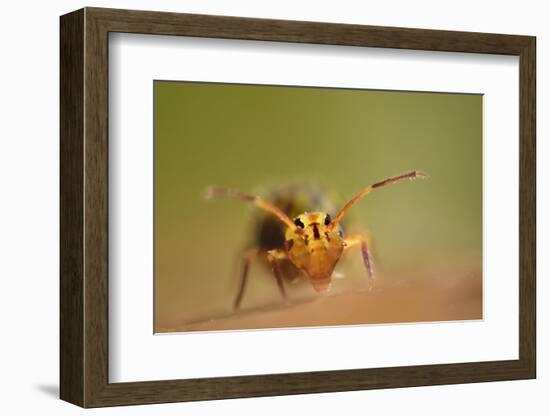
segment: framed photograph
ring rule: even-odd
[[[525,379],[536,377],[535,290],[535,54],[535,37],[93,8],[84,8],[61,17],[61,306],[60,397],[74,404],[92,407]]]

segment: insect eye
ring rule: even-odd
[[[304,224],[301,220],[300,218],[296,218],[295,220],[294,218],[294,223],[297,227],[302,228],[304,228]]]
[[[332,220],[330,214],[327,214],[325,218],[324,223],[326,226],[330,224]]]

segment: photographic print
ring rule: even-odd
[[[154,82],[154,333],[428,322],[482,319],[482,94],[474,94],[195,82],[160,80]]]
[[[536,378],[536,37],[530,36],[145,11],[85,8],[60,17],[60,399],[86,408],[97,407],[530,379]]]

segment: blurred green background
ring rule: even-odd
[[[481,280],[482,242],[482,95],[201,83],[155,81],[155,328],[157,332],[176,330],[181,323],[230,314],[239,279],[239,256],[253,238],[251,224],[254,208],[240,201],[228,200],[205,201],[202,196],[206,187],[216,184],[260,194],[272,185],[299,179],[316,180],[330,189],[338,208],[366,185],[390,176],[416,169],[429,173],[429,180],[407,181],[376,190],[352,209],[348,221],[348,230],[369,231],[373,240],[377,279],[385,284],[425,275],[456,279],[457,270]],[[260,263],[252,266],[243,306],[280,300],[276,286]],[[358,252],[347,256],[341,263],[346,275],[365,277]]]

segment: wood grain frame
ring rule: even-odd
[[[536,344],[535,263],[536,236],[535,119],[536,93],[535,85],[536,39],[529,36],[443,31],[201,15],[91,8],[85,8],[63,16],[60,20],[60,67],[61,194],[60,229],[60,395],[62,399],[83,407],[93,407],[307,393],[327,392],[536,378]],[[108,37],[109,32],[117,32],[321,44],[512,55],[520,56],[520,119],[519,256],[519,359],[515,360],[281,374],[123,383],[109,383],[108,373]]]

